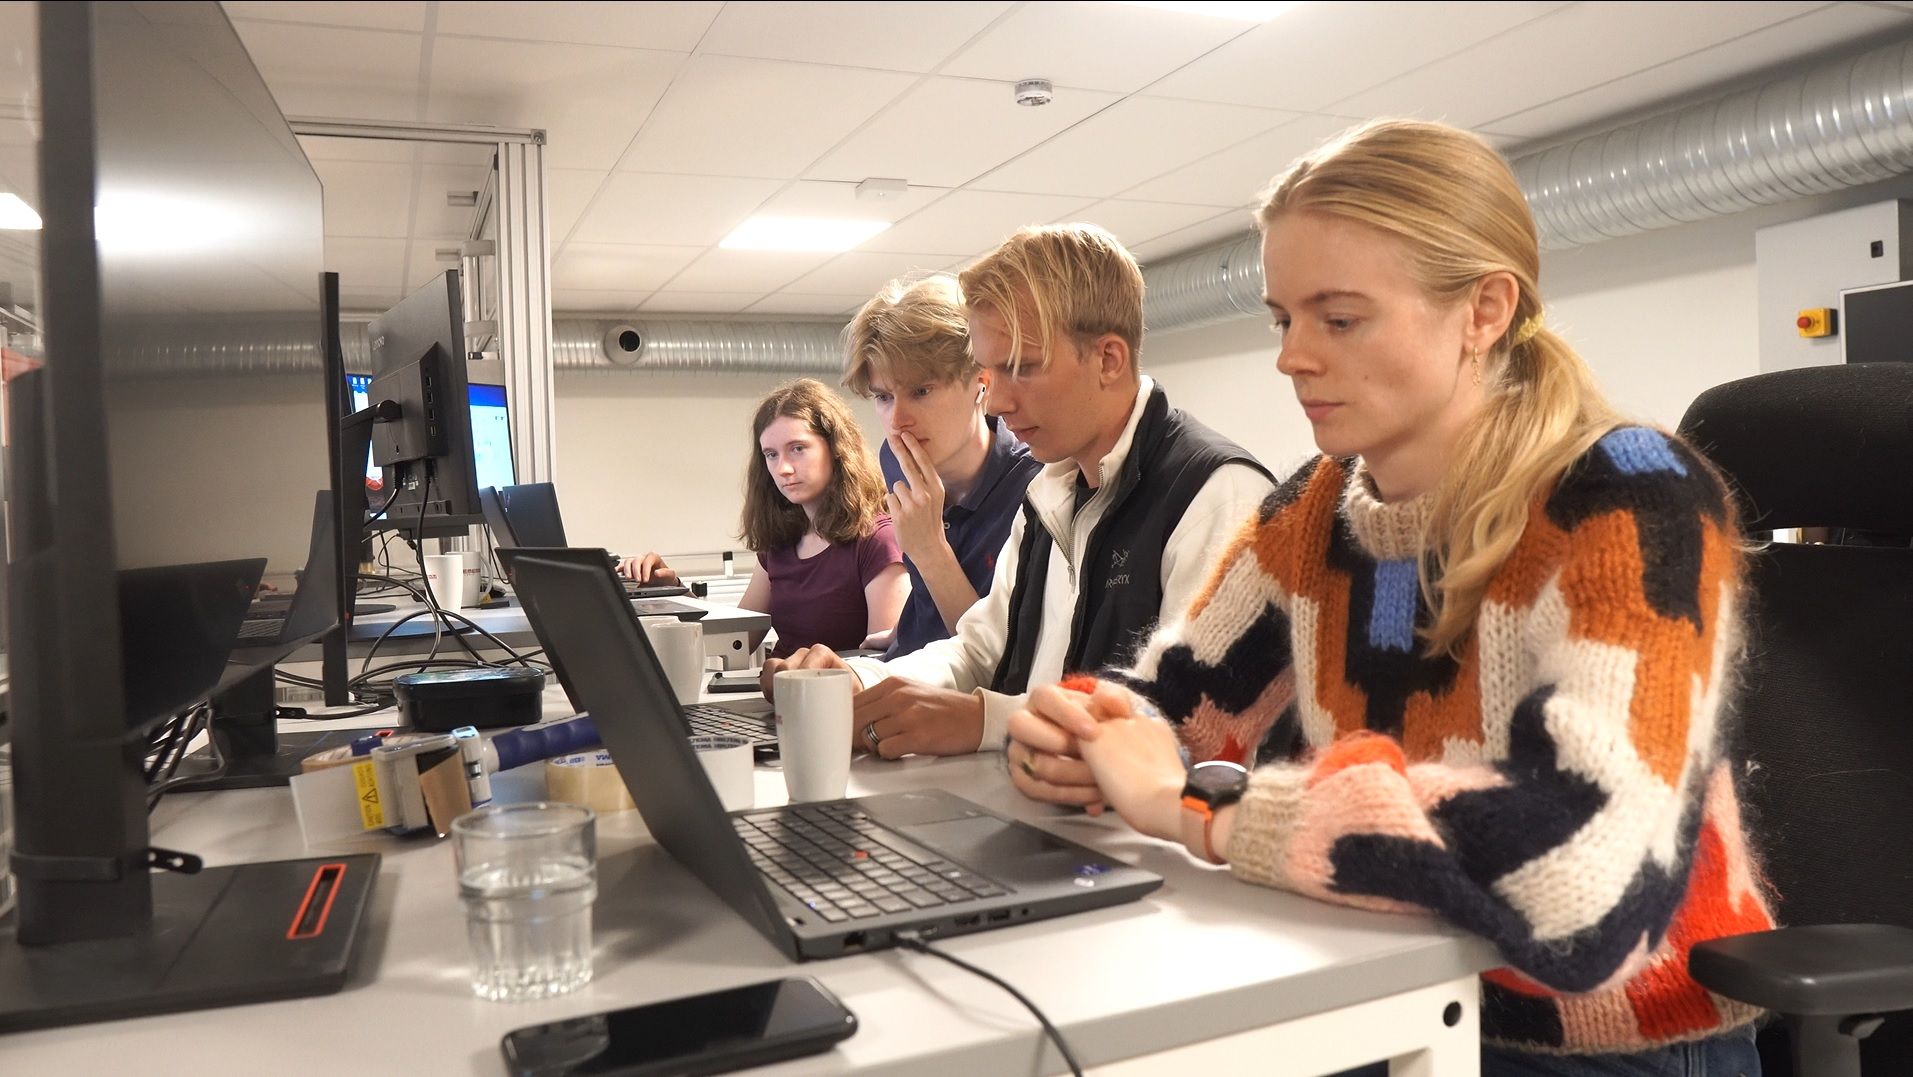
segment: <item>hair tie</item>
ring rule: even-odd
[[[1538,312],[1522,323],[1514,333],[1511,346],[1518,347],[1528,342],[1536,336],[1542,328],[1543,312]]]

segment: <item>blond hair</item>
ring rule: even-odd
[[[1016,232],[990,253],[960,272],[959,282],[966,311],[989,308],[1007,321],[1012,341],[1011,370],[1020,368],[1024,336],[1021,318],[1034,315],[1038,338],[1047,345],[1061,331],[1082,351],[1104,334],[1114,333],[1127,343],[1134,377],[1143,337],[1143,277],[1135,260],[1109,232],[1091,224],[1028,226]]]
[[[872,396],[872,378],[881,378],[894,388],[929,383],[962,382],[976,375],[980,369],[968,350],[968,331],[961,293],[955,279],[944,273],[916,280],[900,279],[888,283],[858,311],[845,330],[846,365],[841,384],[862,397]]]
[[[1436,123],[1381,120],[1356,127],[1291,165],[1265,192],[1255,218],[1264,231],[1286,212],[1313,213],[1363,224],[1397,239],[1417,280],[1432,299],[1460,303],[1482,277],[1509,273],[1518,285],[1518,299],[1507,332],[1479,358],[1488,401],[1469,426],[1433,494],[1421,586],[1435,617],[1425,636],[1430,653],[1456,653],[1472,627],[1490,583],[1523,534],[1531,505],[1551,489],[1565,469],[1622,420],[1607,402],[1587,365],[1565,341],[1541,325],[1543,307],[1537,286],[1540,260],[1533,216],[1508,165],[1489,145],[1470,133]]]
[[[777,388],[761,401],[753,420],[751,450],[739,536],[746,548],[756,553],[794,544],[812,529],[832,544],[851,542],[870,533],[884,507],[884,486],[876,463],[847,404],[824,384],[813,379],[798,379]],[[766,428],[780,416],[801,420],[826,443],[832,462],[832,474],[813,523],[801,507],[789,501],[777,487],[762,457],[761,438]]]

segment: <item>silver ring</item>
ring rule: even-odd
[[[864,733],[864,739],[873,753],[879,753],[881,739],[875,730],[874,722],[865,726]]]

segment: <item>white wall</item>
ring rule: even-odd
[[[556,385],[557,484],[568,538],[574,545],[601,546],[619,552],[706,553],[740,548],[735,536],[742,504],[744,468],[752,457],[750,424],[758,402],[789,375],[736,374],[560,372]],[[868,437],[877,427],[874,412],[866,402],[850,398]]]

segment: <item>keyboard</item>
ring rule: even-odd
[[[827,921],[835,923],[1007,894],[1005,887],[928,852],[874,822],[852,803],[829,803],[795,806],[733,817],[734,827],[759,871]]]
[[[750,715],[727,708],[708,704],[693,704],[682,707],[693,735],[723,735],[740,736],[755,744],[775,742],[778,738],[770,715]]]

